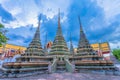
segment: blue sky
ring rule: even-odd
[[[28,46],[28,45],[31,41],[36,29],[38,21],[38,15],[40,14],[42,15],[41,26],[40,30],[41,36],[42,45],[46,44],[45,43],[45,35],[47,31],[48,37],[48,41],[53,41],[56,33],[57,25],[58,12],[58,8],[60,8],[61,14],[61,22],[63,34],[68,45],[69,47],[69,40],[70,32],[73,34],[72,37],[74,47],[77,47],[79,38],[79,29],[78,14],[81,18],[82,25],[88,39],[89,39],[90,43],[104,42],[109,41],[110,45],[112,49],[117,47],[120,46],[120,9],[119,11],[120,5],[120,0],[51,0],[53,1],[49,0],[0,0],[0,23],[2,23],[8,31],[6,34],[9,39],[8,43],[23,46]]]

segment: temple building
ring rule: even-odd
[[[26,47],[22,46],[15,45],[11,44],[7,44],[5,45],[0,47],[0,60],[2,60],[6,58],[13,57],[18,54],[20,54],[25,53]]]
[[[93,47],[93,48],[98,54],[99,55],[103,56],[105,60],[111,60],[110,57],[111,54],[112,56],[112,51],[111,50],[108,42],[105,42],[101,43],[95,43],[90,45]]]
[[[49,53],[47,55],[45,48],[43,49],[41,45],[40,32],[40,20],[39,20],[37,29],[31,42],[27,48],[24,54],[20,54],[22,55],[16,59],[16,62],[8,62],[3,64],[2,66],[3,76],[6,77],[17,77],[28,76],[38,74],[50,73],[54,73],[71,72],[71,73],[78,72],[95,73],[106,74],[115,75],[119,75],[117,70],[112,61],[110,60],[105,60],[104,61],[103,56],[97,54],[95,50],[91,47],[88,40],[85,35],[80,19],[79,17],[80,29],[80,38],[78,43],[77,54],[74,54],[72,40],[71,38],[70,45],[70,51],[68,48],[65,40],[63,36],[60,21],[60,12],[59,10],[58,17],[58,26],[56,34],[54,41],[50,45],[51,47],[51,49]],[[51,45],[52,44],[52,47]]]

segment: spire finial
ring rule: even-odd
[[[79,15],[78,18],[80,27],[80,31],[83,31],[82,26],[81,20]]]
[[[47,43],[47,33],[46,31],[45,38],[45,47]]]
[[[60,21],[60,9],[57,10],[59,10],[58,13],[58,24],[57,35],[62,35],[62,33]]]
[[[79,23],[81,26],[81,21],[80,16],[78,16]]]
[[[72,43],[72,39],[71,32],[70,33],[70,43]]]
[[[38,27],[40,27],[41,15],[42,14],[38,15]]]
[[[58,27],[60,27],[60,7],[58,10]]]
[[[60,8],[58,8],[58,14],[60,18]]]
[[[45,39],[44,50],[46,56],[47,54],[47,31],[45,35]]]

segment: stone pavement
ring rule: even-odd
[[[6,78],[0,79],[1,80],[120,80],[120,76],[106,75],[92,74],[88,73],[90,74],[86,73],[55,73],[51,74],[44,74],[32,76],[17,78]]]

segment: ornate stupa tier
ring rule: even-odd
[[[39,56],[44,55],[44,52],[42,48],[40,37],[40,20],[39,18],[38,26],[33,39],[29,45],[29,46],[25,52],[26,53],[21,56]]]
[[[59,55],[69,54],[69,53],[66,42],[62,34],[62,31],[60,23],[60,13],[59,11],[58,23],[58,27],[55,39],[51,48],[50,54]]]
[[[86,37],[82,27],[82,25],[79,17],[80,29],[80,38],[77,51],[78,54],[85,55],[92,54],[93,50],[89,43],[89,42]]]

